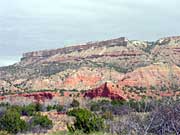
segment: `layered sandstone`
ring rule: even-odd
[[[100,97],[104,97],[112,99],[114,99],[127,100],[127,97],[122,90],[118,89],[118,85],[117,85],[110,83],[106,83],[108,82],[105,83],[102,85],[98,87],[88,91],[84,94],[84,97],[95,98]]]
[[[26,53],[23,56],[20,62],[10,66],[0,68],[0,89],[2,93],[8,93],[26,92],[30,90],[36,91],[43,90],[65,89],[70,90],[75,89],[79,91],[93,89],[97,88],[106,82],[110,81],[118,85],[121,91],[124,86],[136,87],[147,87],[145,88],[156,87],[159,89],[165,86],[169,89],[173,85],[179,88],[180,76],[179,70],[180,60],[180,37],[166,37],[168,38],[163,38],[155,42],[132,40],[128,40],[124,38],[119,38],[110,40],[95,42],[91,42],[79,45],[62,48],[53,50],[49,50]],[[110,92],[111,97],[114,93]]]
[[[22,61],[27,61],[29,59],[40,59],[47,58],[53,56],[57,54],[61,54],[61,55],[70,53],[78,51],[76,52],[78,52],[87,50],[91,48],[92,48],[96,49],[94,48],[105,47],[122,46],[126,46],[127,44],[127,42],[124,37],[119,38],[110,40],[109,40],[97,42],[91,42],[80,45],[77,45],[63,48],[52,50],[39,51],[35,52],[24,53],[23,56]]]
[[[126,100],[131,99],[139,100],[140,99],[144,96],[156,97],[167,96],[179,95],[178,92],[178,87],[175,91],[172,89],[172,85],[176,86],[180,86],[180,69],[179,67],[175,65],[171,65],[171,67],[170,68],[168,64],[158,63],[145,67],[142,67],[132,72],[125,74],[120,77],[123,79],[117,80],[119,81],[114,83],[110,82],[107,82],[100,86],[93,89],[88,90],[85,94],[86,95],[83,96],[92,98],[101,97],[105,97],[113,99],[122,99]],[[165,90],[161,88],[166,88]]]
[[[178,86],[180,86],[180,67],[177,66],[173,64],[174,65],[171,65],[167,63],[166,64],[162,63],[155,63],[151,65],[150,66],[138,68],[138,69],[124,75],[123,79],[119,81],[119,85],[138,86],[146,87],[155,86],[160,87],[164,85],[168,87],[171,87],[168,85],[171,85],[173,83],[177,85]]]
[[[154,61],[158,61],[172,63],[178,65],[180,65],[180,36],[175,36],[177,37],[171,37],[163,38],[157,41],[156,45],[152,51],[152,56],[154,57]]]

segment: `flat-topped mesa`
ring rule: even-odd
[[[23,54],[23,58],[21,59],[25,59],[35,57],[41,57],[39,58],[47,57],[58,54],[63,54],[70,53],[74,51],[77,51],[86,50],[92,47],[96,48],[97,47],[101,47],[106,46],[108,47],[113,46],[117,46],[117,45],[121,46],[125,46],[127,45],[127,41],[126,41],[125,37],[120,37],[120,38],[108,40],[95,42],[89,42],[84,44],[73,46],[62,48],[51,50],[47,50],[31,52],[25,53]]]

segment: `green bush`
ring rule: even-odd
[[[37,112],[43,111],[43,107],[42,104],[38,103],[36,103],[35,106],[36,113]]]
[[[125,104],[127,102],[123,100],[112,100],[111,103],[113,106],[121,106]]]
[[[76,89],[73,89],[69,91],[73,92],[78,92],[78,90]]]
[[[37,112],[43,111],[43,106],[40,104],[39,103],[35,104],[31,103],[33,104],[26,105],[28,106],[23,106],[21,109],[21,113],[22,115],[31,116],[35,114]]]
[[[11,105],[7,102],[1,102],[0,105],[0,107],[7,107]]]
[[[156,86],[150,86],[151,91],[152,90],[156,90]]]
[[[52,128],[53,124],[51,120],[46,116],[43,116],[39,114],[38,114],[34,116],[33,116],[30,121],[31,127],[32,128],[36,126],[39,126],[43,128],[48,129]]]
[[[74,99],[73,100],[71,104],[71,107],[79,107],[80,104],[79,101],[78,101]]]
[[[36,110],[36,105],[34,104],[30,104],[27,106],[22,107],[22,115],[29,116],[31,116],[35,114]]]
[[[21,114],[22,110],[22,107],[17,105],[11,105],[13,106],[8,106],[7,109],[16,111]]]
[[[61,105],[56,105],[55,108],[57,111],[57,112],[61,112],[63,110],[63,106]]]
[[[54,106],[48,105],[46,109],[48,110],[46,111],[49,111],[54,110]]]
[[[59,91],[62,97],[63,95],[64,97],[64,92],[67,91],[63,89]]]
[[[48,105],[46,109],[48,110],[46,111],[57,110],[57,112],[59,112],[63,111],[63,106],[58,104],[56,105]]]
[[[90,110],[94,112],[100,111],[101,109],[98,103],[94,103],[90,106]]]
[[[10,109],[6,111],[0,119],[0,130],[6,131],[10,133],[17,133],[22,131],[27,130],[27,125],[25,121],[20,119],[20,115],[15,109],[13,110],[14,109]]]
[[[97,116],[90,111],[86,109],[76,108],[77,109],[70,110],[67,114],[70,116],[74,116],[76,119],[75,123],[72,125],[68,125],[67,124],[69,131],[74,132],[77,130],[80,130],[84,132],[85,133],[89,133],[95,131],[99,131],[103,129],[104,127],[104,120],[101,118]]]
[[[167,91],[169,89],[165,86],[161,86],[160,89],[160,91]]]

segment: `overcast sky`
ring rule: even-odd
[[[65,45],[80,43],[87,41],[93,41],[114,38],[124,36],[130,39],[149,40],[156,40],[161,37],[177,35],[180,35],[180,0],[106,0],[0,0],[0,66],[4,65],[8,65],[18,61],[22,54],[22,53],[35,50],[49,49],[62,47]]]

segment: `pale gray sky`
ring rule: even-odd
[[[11,64],[19,60],[23,52],[26,52],[36,50],[49,49],[62,47],[67,44],[81,43],[87,41],[93,41],[114,38],[124,36],[130,39],[151,40],[155,40],[161,37],[169,36],[180,35],[180,9],[179,11],[180,4],[180,0],[107,0],[0,0],[0,66]]]

